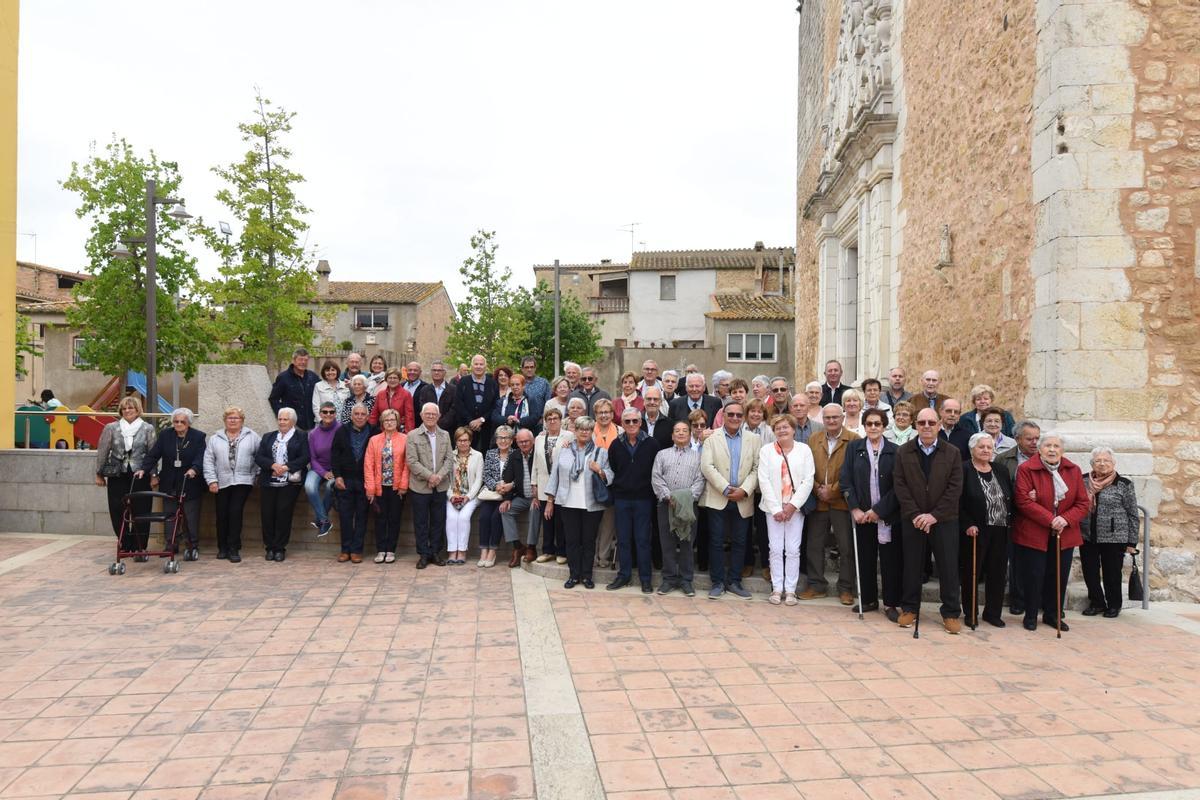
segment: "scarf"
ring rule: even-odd
[[[783,503],[790,501],[794,493],[794,487],[789,465],[787,459],[788,455],[784,453],[780,444],[776,441],[774,448],[777,454],[781,456],[782,460],[781,469],[781,494]]]
[[[456,463],[454,477],[453,495],[458,496],[465,496],[469,488],[468,477],[468,468],[470,457],[470,452],[464,454],[460,452],[456,454]]]
[[[866,449],[870,464],[870,498],[872,507],[879,503],[881,495],[879,476],[879,461],[883,447],[882,440],[877,448],[873,448],[868,439]],[[891,528],[887,522],[880,520],[877,524],[877,541],[881,544],[887,544],[892,541]]]
[[[1060,503],[1064,498],[1068,490],[1065,481],[1058,472],[1061,465],[1061,460],[1058,464],[1052,465],[1043,462],[1043,464],[1050,472],[1053,480],[1054,490],[1054,510],[1057,514],[1057,509]]]
[[[1093,512],[1096,508],[1096,498],[1101,491],[1109,486],[1114,482],[1117,475],[1115,469],[1106,477],[1099,477],[1093,471],[1089,476],[1088,481],[1085,482],[1089,497],[1090,508]]]
[[[119,421],[119,427],[124,443],[124,449],[128,451],[132,450],[134,439],[141,426],[149,424],[139,417],[131,423],[122,418]]]
[[[587,445],[581,450],[578,446],[578,440],[572,442],[570,446],[573,456],[573,462],[569,474],[569,478],[573,482],[579,479],[585,467],[588,455],[592,452],[594,445],[589,441]]]
[[[272,445],[272,449],[273,463],[285,465],[288,463],[287,453],[288,449],[287,444],[294,433],[296,429],[294,427],[285,434],[278,434]],[[279,485],[285,484],[289,481],[289,477],[287,473],[281,476],[271,476],[271,483]]]
[[[231,473],[236,473],[237,452],[240,442],[246,437],[246,429],[243,427],[234,439],[228,442],[228,465]],[[228,439],[228,433],[225,437]]]

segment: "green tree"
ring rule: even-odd
[[[522,351],[536,356],[539,374],[551,379],[560,366],[554,364],[554,292],[544,281],[539,281],[533,290],[523,290],[516,306],[521,316],[531,321],[530,333]],[[589,316],[576,296],[564,293],[560,295],[560,358],[582,364],[593,363],[603,358],[605,351],[599,346],[600,325]]]
[[[511,287],[512,272],[510,267],[497,268],[495,257],[497,247],[494,231],[479,230],[469,241],[473,254],[465,260],[459,271],[467,290],[467,297],[456,305],[455,318],[448,331],[447,348],[453,360],[468,363],[475,353],[484,354],[492,365],[506,363],[515,366],[528,345],[532,329],[530,317],[524,312],[528,306],[521,306],[526,292]]]
[[[16,314],[16,344],[15,349],[16,373],[19,378],[27,374],[24,356],[28,355],[34,358],[41,352],[35,341],[30,325],[29,318],[20,314]]]
[[[208,241],[223,256],[219,279],[209,284],[214,301],[221,311],[217,318],[223,341],[241,343],[227,351],[226,360],[238,363],[262,363],[270,370],[279,368],[297,346],[311,346],[314,336],[309,305],[315,301],[316,277],[303,237],[309,226],[303,217],[309,210],[296,196],[295,187],[305,179],[287,166],[293,154],[282,139],[292,130],[293,112],[270,108],[271,102],[257,91],[254,119],[237,125],[243,139],[251,148],[240,161],[212,170],[228,184],[215,195],[242,225],[238,238],[228,244],[211,233]]]
[[[80,196],[77,217],[90,219],[91,228],[85,247],[87,270],[94,279],[80,283],[74,290],[75,306],[67,312],[68,324],[78,329],[85,339],[81,354],[86,361],[108,375],[124,376],[128,369],[145,369],[147,350],[145,303],[144,249],[138,249],[132,258],[121,260],[110,256],[111,250],[122,237],[143,235],[145,226],[146,180],[155,179],[160,196],[179,195],[181,179],[176,162],[160,161],[153,151],[144,159],[123,139],[116,139],[105,147],[103,155],[95,155],[83,162],[72,162],[70,175],[61,185]],[[199,280],[195,259],[185,249],[199,228],[168,216],[164,207],[156,204],[157,245],[157,365],[160,372],[179,371],[190,379],[212,350],[206,308],[198,301]],[[178,308],[174,296],[182,298]]]

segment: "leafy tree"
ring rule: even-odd
[[[41,352],[35,341],[30,325],[29,318],[17,313],[16,318],[15,358],[17,376],[21,377],[27,374],[24,362],[24,355],[36,356]]]
[[[510,287],[512,272],[510,267],[497,268],[495,258],[497,247],[494,231],[479,230],[469,241],[473,254],[465,260],[459,271],[467,290],[467,297],[456,305],[456,318],[450,325],[446,347],[454,360],[468,363],[475,353],[484,354],[492,365],[506,363],[515,366],[531,340],[532,324],[521,303],[526,293]]]
[[[552,288],[545,281],[539,281],[532,291],[524,291],[516,305],[522,318],[531,320],[530,334],[523,351],[537,357],[539,374],[550,379],[560,367],[554,364],[554,296]],[[600,332],[599,323],[594,322],[575,295],[561,293],[560,298],[560,358],[582,364],[593,363],[603,358],[605,351],[599,346]]]
[[[79,195],[78,217],[90,219],[91,227],[85,247],[87,270],[94,277],[74,288],[75,306],[67,312],[68,324],[78,329],[85,339],[80,356],[104,373],[123,377],[128,369],[145,369],[146,351],[144,249],[137,248],[133,258],[122,260],[110,256],[111,250],[122,237],[143,235],[145,224],[146,180],[155,179],[160,196],[178,195],[182,181],[176,163],[159,160],[153,151],[144,159],[123,139],[116,139],[105,147],[104,153],[72,164],[69,177],[61,183],[64,188]],[[160,372],[179,371],[190,379],[211,352],[211,337],[207,329],[207,310],[196,299],[199,283],[195,260],[187,251],[184,244],[193,239],[198,227],[170,217],[163,206],[156,205],[157,245],[157,365]],[[178,308],[173,296],[181,297]]]
[[[212,170],[228,184],[215,195],[243,226],[237,240],[228,244],[210,232],[209,243],[223,256],[219,279],[210,284],[214,303],[224,312],[216,316],[223,340],[242,344],[227,351],[226,360],[240,363],[262,363],[270,370],[279,368],[297,346],[311,346],[314,336],[309,305],[315,301],[316,277],[303,236],[309,227],[303,216],[310,210],[297,198],[294,187],[305,179],[287,166],[293,154],[282,140],[291,130],[294,113],[281,109],[272,110],[270,101],[257,91],[255,118],[237,126],[250,149],[240,161]]]

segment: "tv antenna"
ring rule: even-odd
[[[627,226],[617,229],[620,231],[630,233],[631,249],[631,253],[635,251],[636,233],[636,228],[643,224],[639,222],[631,222]]]

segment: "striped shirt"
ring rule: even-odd
[[[695,499],[699,498],[705,484],[704,478],[700,470],[701,452],[688,446],[681,447],[673,446],[668,449],[662,450],[656,454],[651,473],[651,482],[655,495],[662,501],[666,501],[675,490],[689,489]]]

